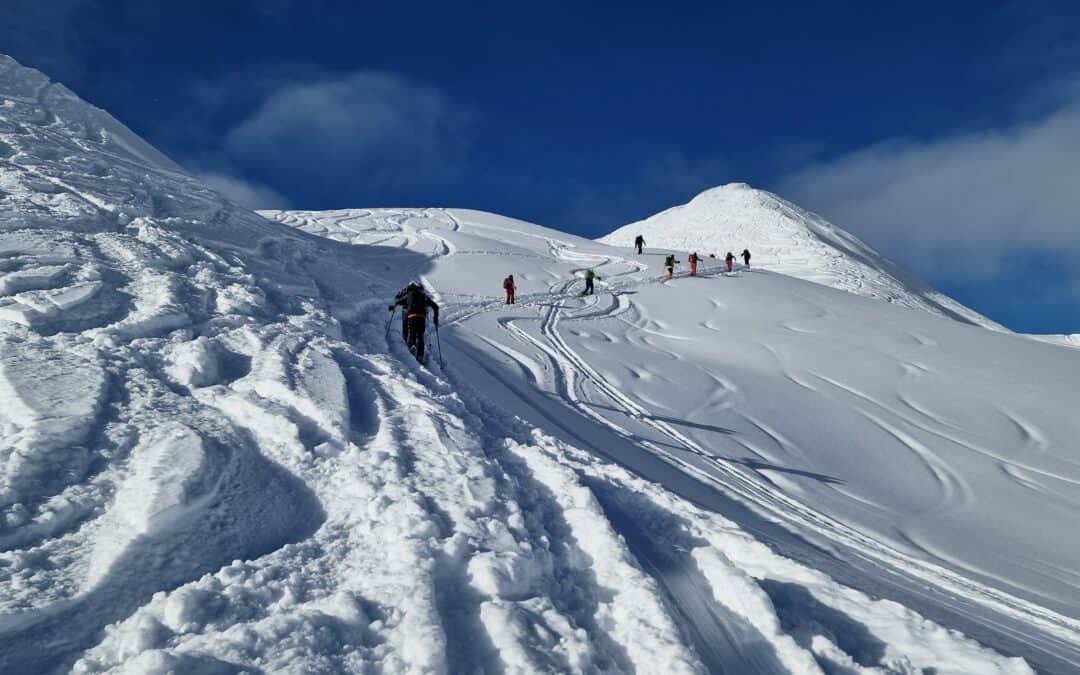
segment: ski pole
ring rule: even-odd
[[[442,352],[441,347],[441,340],[439,332],[439,325],[437,322],[435,325],[437,339],[437,343],[439,355],[440,365],[441,368],[445,368],[445,363]]]
[[[387,322],[386,327],[386,339],[388,340],[389,336],[390,328],[393,317],[396,310],[396,306],[390,306],[390,315]]]

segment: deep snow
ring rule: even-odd
[[[0,672],[899,672],[976,673],[1071,672],[1080,657],[1075,529],[1077,498],[1075,352],[825,288],[767,270],[660,283],[657,260],[491,214],[438,208],[270,214],[275,223],[237,207],[191,178],[112,119],[35,72],[3,58],[0,77]],[[423,278],[443,305],[441,368],[437,340],[427,368],[412,362],[385,310],[389,297],[409,278]],[[520,305],[505,307],[497,296],[508,271],[518,277]],[[588,265],[602,276],[596,297],[576,297]]]

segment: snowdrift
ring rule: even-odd
[[[2,58],[0,78],[0,672],[798,672],[1003,673],[1070,672],[1080,658],[1074,529],[1077,501],[1074,352],[861,298],[770,272],[658,282],[657,261],[525,223],[478,212],[436,209],[252,214],[200,185],[110,117],[34,71]],[[446,367],[413,363],[387,320],[386,301],[410,277],[438,290]],[[518,277],[520,304],[508,308],[492,297],[508,271]],[[603,277],[596,297],[576,297],[586,266]]]

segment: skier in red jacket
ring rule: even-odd
[[[701,259],[696,252],[692,252],[688,258],[688,261],[690,265],[690,276],[696,276],[697,270],[697,265]]]

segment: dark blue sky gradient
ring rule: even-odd
[[[791,173],[888,139],[934,139],[1023,123],[1057,106],[1054,84],[1079,72],[1080,2],[843,2],[485,3],[228,1],[163,3],[122,0],[9,0],[0,10],[0,50],[61,80],[194,171],[217,172],[270,189],[297,209],[439,204],[485,209],[594,237],[682,201],[713,185],[737,180],[775,190]],[[359,72],[386,74],[415,89],[433,92],[440,127],[427,147],[387,141],[375,152],[342,138],[341,153],[297,149],[298,163],[266,161],[273,148],[252,148],[227,139],[284,86],[344,78]],[[1048,289],[1056,282],[1050,272],[1028,271],[1037,301],[996,279],[993,286],[950,277],[948,270],[917,270],[948,293],[1018,330],[1080,332],[1080,312]],[[307,143],[299,132],[273,141],[281,146]],[[882,252],[907,265],[903,251]],[[375,157],[386,167],[373,175]]]

